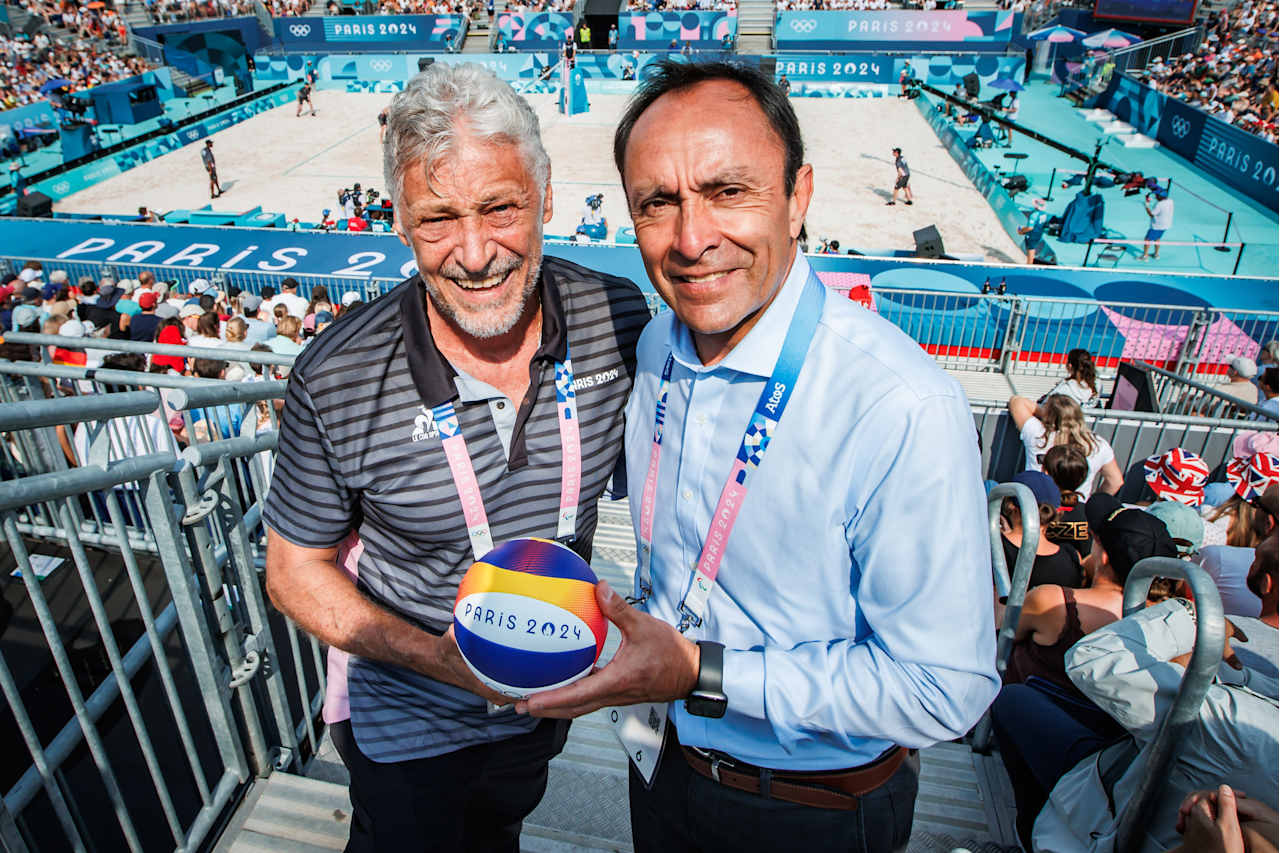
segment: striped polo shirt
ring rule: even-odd
[[[539,283],[543,322],[541,344],[532,361],[530,391],[517,407],[489,385],[458,373],[434,345],[426,315],[424,287],[418,275],[330,327],[297,357],[287,388],[275,469],[263,519],[290,543],[312,548],[334,547],[354,528],[365,546],[358,567],[358,588],[371,600],[435,635],[449,627],[457,588],[473,558],[461,504],[430,410],[452,400],[477,478],[495,544],[525,536],[555,537],[559,510],[561,451],[553,366],[569,352],[573,363],[583,461],[575,551],[588,560],[597,519],[596,503],[620,461],[624,408],[633,381],[636,340],[650,316],[641,292],[632,282],[545,256]],[[374,761],[397,761],[430,756],[531,731],[538,721],[509,711],[489,716],[485,702],[474,694],[398,666],[352,656],[348,671],[352,727],[361,750]]]

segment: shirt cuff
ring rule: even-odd
[[[723,689],[726,697],[728,707],[732,712],[756,719],[765,719],[764,683],[764,655],[762,651],[748,651],[732,649],[725,649],[724,654]]]

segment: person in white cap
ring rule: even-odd
[[[1216,385],[1215,390],[1250,404],[1256,404],[1258,396],[1257,387],[1252,381],[1258,373],[1257,365],[1253,360],[1242,355],[1237,355],[1229,360],[1227,374],[1228,382]]]

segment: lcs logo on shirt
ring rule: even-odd
[[[439,432],[434,420],[433,411],[422,405],[414,420],[414,426],[411,437],[412,441],[416,442],[439,437]]]

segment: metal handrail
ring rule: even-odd
[[[1087,425],[1099,421],[1117,421],[1121,420],[1166,425],[1184,425],[1239,430],[1243,423],[1237,419],[1210,418],[1200,416],[1154,413],[1136,411],[1093,408],[1083,409]],[[1001,401],[970,399],[971,408],[986,407],[1000,409],[1007,409],[1007,400]]]
[[[1274,421],[1280,420],[1276,413],[1255,404],[1251,404],[1180,374],[1166,370],[1146,362],[1133,362],[1134,366],[1168,380],[1179,383],[1200,394],[1213,397],[1243,413],[1255,416],[1260,419]]]
[[[212,379],[155,373],[49,364],[37,362],[8,362],[0,359],[0,375],[9,375],[84,381],[97,381],[105,384],[132,385],[171,389],[192,389],[226,384],[227,380]]]
[[[997,595],[1006,598],[1004,617],[997,636],[996,665],[998,674],[1003,677],[1013,646],[1017,627],[1033,568],[1040,535],[1040,519],[1038,505],[1031,490],[1021,483],[1005,483],[993,487],[988,494],[989,534],[994,584]],[[1000,509],[1005,497],[1017,499],[1022,519],[1023,535],[1016,560],[1012,579],[1009,578],[1002,541],[1003,535],[1000,526]],[[990,747],[992,723],[988,712],[979,723],[975,731],[972,747],[973,751],[986,754]]]
[[[1198,25],[1179,31],[1143,41],[1130,45],[1106,51],[1107,57],[1111,59],[1142,49],[1147,49],[1195,34],[1199,29]]]
[[[169,405],[177,411],[238,403],[250,403],[283,398],[287,382],[278,380],[273,381],[228,383],[224,381],[221,385],[179,390],[172,393],[168,398]]]
[[[88,421],[149,414],[160,406],[160,397],[155,391],[130,391],[115,393],[34,400],[0,404],[0,433],[77,423]]]
[[[1196,632],[1194,649],[1175,698],[1152,740],[1145,749],[1146,763],[1137,787],[1119,817],[1115,849],[1121,853],[1136,853],[1142,846],[1142,828],[1149,825],[1152,813],[1167,783],[1168,770],[1182,746],[1219,669],[1225,640],[1224,614],[1219,592],[1212,578],[1200,567],[1186,561],[1167,557],[1149,557],[1136,564],[1129,575],[1124,588],[1123,611],[1126,618],[1144,607],[1151,581],[1155,577],[1178,578],[1190,583],[1196,606]]]

